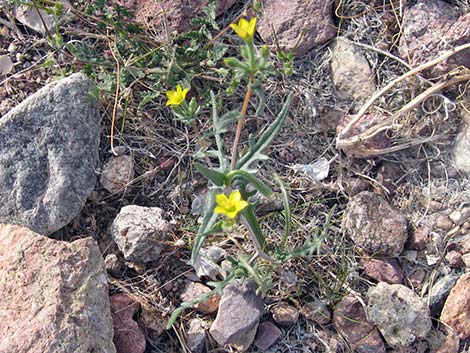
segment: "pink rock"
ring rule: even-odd
[[[462,254],[459,252],[455,250],[451,250],[446,254],[445,258],[448,263],[450,267],[459,267],[463,265]]]
[[[428,242],[429,232],[430,234],[430,229],[429,227],[424,225],[420,225],[415,229],[411,233],[406,244],[406,248],[409,249],[420,251],[425,249]]]
[[[397,284],[402,283],[403,279],[403,274],[398,262],[396,258],[372,258],[370,259],[366,259],[362,261],[362,266],[363,264],[365,274],[374,279],[380,282],[381,281],[386,282],[392,284]]]
[[[140,308],[140,304],[134,300],[131,296],[120,292],[119,294],[115,294],[110,297],[112,320],[113,318],[114,334],[114,341],[117,353],[144,353],[146,346],[146,341],[145,336],[135,320],[133,320],[133,317]]]
[[[335,329],[341,334],[349,345],[357,352],[366,352],[385,353],[385,345],[378,331],[373,324],[367,321],[365,311],[358,300],[353,295],[346,295],[338,305],[333,314],[333,321]]]
[[[258,23],[258,31],[264,41],[270,45],[275,46],[275,36],[277,36],[281,48],[288,50],[294,50],[297,55],[301,55],[306,53],[311,49],[320,44],[324,43],[334,37],[336,32],[332,17],[332,3],[329,1],[323,1],[315,0],[311,1],[293,0],[263,0],[263,14]]]
[[[402,251],[407,238],[407,223],[405,217],[399,212],[391,207],[387,201],[380,195],[368,191],[362,192],[350,199],[345,213],[343,217],[343,227],[350,235],[355,244],[363,249],[370,254],[382,254],[397,257]]]
[[[400,42],[399,51],[402,58],[406,60],[410,57],[412,66],[420,65],[461,44],[468,43],[470,36],[470,14],[466,14],[461,16],[457,8],[444,1],[438,0],[420,0],[406,11],[403,20],[403,35]],[[447,72],[450,68],[462,65],[470,68],[470,50],[466,50],[454,56],[438,69]]]
[[[435,226],[440,229],[445,230],[449,230],[454,227],[454,225],[452,221],[448,215],[442,214],[440,215],[439,215],[435,222]]]
[[[191,27],[190,21],[196,17],[203,17],[202,9],[208,5],[209,0],[165,0],[161,1],[147,0],[117,0],[120,5],[129,9],[134,13],[136,22],[142,25],[146,25],[154,27],[161,27],[163,34],[163,19],[168,25],[169,32],[175,31],[181,33],[187,30]],[[216,14],[219,15],[229,9],[235,2],[235,0],[221,0],[217,2]]]
[[[59,353],[82,352],[93,352],[114,353],[115,349],[112,340],[113,331],[108,296],[107,280],[103,260],[96,242],[90,238],[77,240],[71,243],[53,240],[19,226],[0,224],[0,295],[1,299],[0,322],[0,353],[41,353],[50,352]]]
[[[470,287],[470,273],[466,273],[460,277],[447,298],[440,316],[440,320],[447,325],[454,329],[462,340],[467,339],[470,335],[470,293],[469,289]]]
[[[200,283],[194,282],[189,282],[181,296],[181,299],[186,302],[194,300],[210,292],[210,288]],[[207,300],[196,304],[192,307],[196,310],[204,314],[209,314],[213,313],[217,311],[220,300],[220,295],[214,295]]]
[[[282,334],[282,331],[275,325],[272,322],[266,321],[261,323],[260,322],[253,344],[261,350],[263,351],[268,349],[278,341]]]

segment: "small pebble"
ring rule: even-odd
[[[16,52],[17,48],[17,45],[13,42],[11,43],[10,43],[7,49],[8,52],[12,53]]]
[[[450,267],[458,267],[462,266],[463,262],[461,253],[455,250],[451,250],[453,251],[449,251],[446,255],[445,258],[448,263]]]
[[[274,321],[278,324],[282,326],[289,326],[296,323],[298,319],[299,315],[299,311],[294,307],[284,302],[281,302],[272,308],[271,311]]]
[[[443,230],[450,230],[454,225],[452,221],[448,215],[442,214],[436,219],[435,226],[440,229]]]
[[[470,253],[468,253],[463,255],[462,256],[462,261],[464,264],[466,268],[470,268]]]

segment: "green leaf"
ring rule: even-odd
[[[250,144],[248,152],[237,162],[236,169],[245,169],[249,168],[250,164],[257,160],[261,159],[265,157],[261,152],[272,142],[278,133],[287,116],[290,106],[292,99],[292,92],[287,98],[282,109],[272,124],[263,133],[255,144]]]
[[[274,173],[274,177],[276,182],[279,186],[281,190],[281,194],[283,202],[285,215],[285,223],[286,221],[285,229],[285,233],[283,238],[281,244],[280,248],[283,250],[287,242],[290,232],[292,221],[291,211],[289,203],[288,195],[284,185],[279,175],[275,174]]]
[[[224,186],[226,181],[226,175],[222,173],[206,167],[198,163],[194,163],[196,168],[200,173],[211,181],[217,186]]]
[[[195,261],[197,258],[200,250],[205,239],[208,234],[208,229],[211,229],[214,223],[219,216],[213,212],[215,205],[215,195],[223,192],[223,190],[219,188],[214,188],[211,192],[209,200],[209,204],[204,216],[202,223],[199,229],[195,239],[192,251],[191,258],[191,265],[194,265]]]
[[[226,179],[230,180],[233,178],[240,177],[244,179],[248,182],[257,190],[266,197],[268,198],[272,196],[274,194],[272,190],[265,184],[259,179],[252,174],[246,171],[242,170],[233,170],[227,174]]]
[[[254,209],[253,205],[249,205],[243,212],[243,216],[245,217],[246,222],[247,222],[261,247],[263,251],[264,250],[266,246],[266,240],[263,234],[256,217],[254,213]]]

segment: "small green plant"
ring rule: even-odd
[[[245,83],[246,89],[245,96],[241,109],[230,111],[219,117],[215,92],[211,91],[210,96],[212,111],[212,128],[211,135],[215,143],[215,149],[207,149],[203,151],[205,159],[214,158],[218,160],[217,167],[211,162],[207,166],[200,163],[195,164],[198,171],[209,180],[212,187],[208,204],[192,248],[191,262],[194,266],[200,256],[200,251],[206,238],[213,234],[232,231],[239,223],[247,230],[254,247],[254,253],[240,253],[236,258],[229,256],[230,268],[225,271],[225,278],[221,281],[207,283],[214,289],[205,295],[190,302],[182,303],[180,307],[174,311],[166,327],[171,327],[182,311],[216,294],[221,294],[224,287],[238,279],[250,278],[256,282],[260,291],[267,291],[271,286],[271,276],[274,270],[284,262],[294,257],[310,255],[320,248],[316,240],[307,239],[303,245],[294,249],[286,247],[290,231],[291,215],[287,193],[280,178],[275,176],[284,205],[284,217],[286,221],[285,233],[279,245],[273,247],[268,243],[255,214],[257,203],[249,201],[257,192],[268,199],[275,197],[276,193],[256,176],[257,163],[268,158],[263,152],[276,137],[287,116],[293,95],[287,97],[283,106],[275,119],[257,138],[250,134],[248,145],[240,152],[239,143],[249,103],[253,92],[260,98],[256,114],[262,114],[265,106],[265,97],[262,82],[267,76],[274,73],[267,46],[257,50],[254,45],[253,40],[256,24],[256,17],[248,21],[242,18],[238,23],[229,25],[244,42],[240,49],[241,60],[232,56],[224,60],[225,64],[233,70],[236,83]],[[183,89],[178,85],[175,91],[167,92],[168,102],[176,118],[190,124],[196,119],[199,109],[194,98],[187,104],[185,99],[188,88]],[[222,137],[230,123],[237,123],[231,154],[227,150]]]

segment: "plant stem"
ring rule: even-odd
[[[234,140],[231,157],[231,170],[234,170],[236,167],[238,147],[246,113],[248,108],[249,101],[251,97],[252,93],[252,89],[253,75],[250,75],[248,85],[243,104],[241,111],[241,116],[238,121],[236,133]]]
[[[196,120],[193,120],[192,123],[192,127],[195,133],[201,150],[204,150],[206,146],[204,141],[198,128],[196,124]],[[204,152],[204,158],[208,166],[212,168],[212,164],[208,156]]]

